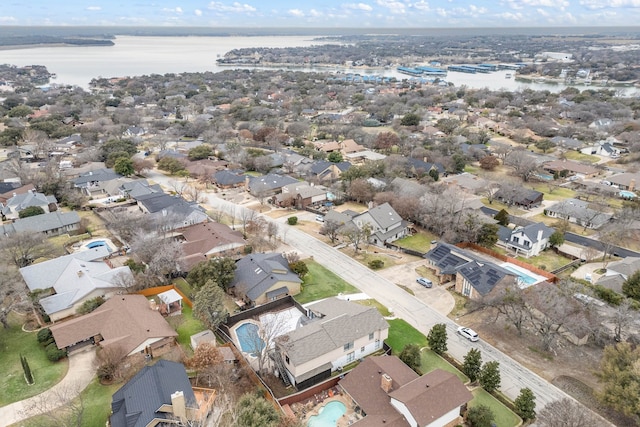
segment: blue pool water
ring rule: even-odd
[[[310,417],[308,423],[308,427],[334,427],[337,425],[337,421],[341,416],[345,414],[346,410],[346,406],[342,402],[336,401],[332,401],[320,408],[318,415]]]
[[[237,327],[235,331],[241,348],[243,352],[247,353],[254,354],[262,350],[265,345],[264,341],[257,336],[259,330],[259,326],[253,323],[244,323]]]
[[[549,181],[554,179],[554,176],[549,174],[539,173],[536,176],[540,178],[541,179]]]
[[[93,241],[95,242],[88,243],[86,246],[87,248],[92,249],[98,247],[107,245],[105,241]]]
[[[501,267],[516,274],[521,280],[523,282],[528,285],[532,285],[538,282],[539,281],[537,278],[530,276],[525,273],[514,268],[507,264],[505,264],[501,266]]]

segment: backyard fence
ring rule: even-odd
[[[192,303],[190,299],[179,289],[175,285],[171,284],[171,285],[160,286],[144,289],[137,292],[137,293],[146,297],[154,296],[172,289],[174,290],[182,297],[185,304],[192,308]]]

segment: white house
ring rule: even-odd
[[[389,325],[375,307],[368,307],[336,298],[329,298],[307,307],[307,315],[302,326],[277,338],[275,355],[276,361],[280,362],[290,382],[300,389],[308,387],[329,377],[333,371],[339,370],[346,365],[381,349],[384,341],[388,336]]]
[[[7,200],[3,207],[1,205],[1,214],[7,219],[18,219],[20,211],[30,207],[41,207],[45,213],[53,212],[57,210],[57,199],[52,195],[47,197],[44,193],[39,193],[33,190],[20,194],[16,194]]]
[[[497,244],[512,250],[518,255],[523,255],[528,258],[532,256],[536,256],[549,246],[549,238],[554,233],[554,229],[545,225],[544,223],[536,223],[523,227],[517,227],[512,230],[502,226],[499,231],[499,238]]]
[[[389,203],[385,203],[369,210],[353,218],[354,224],[361,229],[368,223],[371,232],[369,240],[373,245],[382,246],[388,242],[392,242],[408,235],[408,222],[403,220],[401,216],[393,209]]]

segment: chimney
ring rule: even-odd
[[[186,406],[185,401],[184,395],[182,391],[178,391],[170,395],[171,399],[173,414],[177,417],[183,422],[187,420]]]
[[[543,230],[539,230],[537,236],[537,242],[540,242],[542,240]]]
[[[83,275],[83,273],[80,269],[77,273],[78,277],[82,277]]]
[[[392,378],[388,375],[386,373],[381,376],[381,388],[387,393],[391,392],[392,388]]]
[[[631,179],[630,181],[628,190],[631,191],[633,191],[635,187],[636,183],[635,179]]]

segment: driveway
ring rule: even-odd
[[[95,348],[91,347],[92,348],[69,356],[69,365],[67,373],[63,379],[51,388],[36,396],[1,407],[0,408],[0,427],[4,427],[18,422],[39,414],[36,409],[44,403],[48,409],[53,409],[59,407],[78,396],[81,391],[85,389],[95,376],[95,369],[94,365],[95,353]]]
[[[418,284],[416,280],[419,276],[415,269],[425,265],[425,261],[419,261],[398,265],[380,270],[376,273],[394,284],[404,286],[410,289],[414,292],[415,297],[437,311],[441,314],[447,316],[453,309],[455,305],[455,301],[452,295],[445,289],[438,285],[438,281],[432,276],[427,277],[432,280],[434,284],[432,288],[426,288]]]

